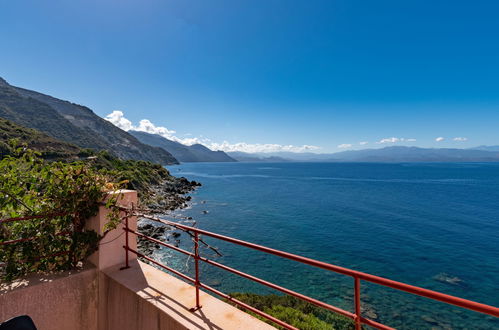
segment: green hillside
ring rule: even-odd
[[[163,165],[179,163],[168,151],[142,143],[129,134],[96,115],[88,108],[36,92],[9,85],[6,81],[0,78],[0,117],[7,119],[19,125],[39,130],[56,139],[73,144],[81,148],[86,148],[98,150],[106,150],[119,158],[126,159],[144,160],[159,163]]]
[[[10,144],[15,140],[20,145],[24,145],[33,150],[40,152],[43,158],[64,159],[78,159],[81,152],[81,149],[72,144],[60,141],[34,129],[32,129],[20,126],[6,119],[0,118],[0,159],[11,153],[11,148]]]

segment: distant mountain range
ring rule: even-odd
[[[242,152],[228,152],[228,155],[238,161],[243,162],[285,162],[290,161],[290,159],[282,158],[284,157],[274,156],[266,156],[262,154],[254,154]]]
[[[499,146],[482,146],[484,145],[472,148],[471,149],[475,150],[479,150],[495,152],[499,152]]]
[[[19,125],[39,130],[56,139],[73,144],[81,148],[89,148],[99,150],[107,150],[115,156],[125,159],[147,160],[165,165],[179,162],[166,150],[139,142],[136,138],[95,114],[88,108],[33,91],[9,85],[6,81],[0,78],[0,117],[11,121]]]
[[[499,162],[499,146],[484,146],[468,149],[436,148],[426,148],[395,146],[377,149],[369,149],[350,151],[346,151],[328,154],[302,153],[293,153],[287,152],[248,154],[242,157],[229,153],[232,157],[242,161],[264,161],[270,157],[276,157],[286,161],[315,162]]]
[[[169,151],[175,158],[181,162],[235,162],[236,160],[222,151],[213,151],[206,147],[200,144],[195,144],[191,146],[187,146],[178,142],[170,140],[157,134],[152,134],[144,132],[131,130],[127,132],[137,138],[141,142],[149,145],[162,148]]]
[[[469,149],[433,148],[425,148],[411,147],[396,146],[379,149],[370,149],[354,151],[346,151],[337,153],[332,155],[331,161],[377,162],[495,162],[499,161],[499,152],[481,150]]]

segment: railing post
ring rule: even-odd
[[[361,310],[360,289],[360,281],[359,277],[354,277],[355,282],[354,283],[354,294],[355,314],[356,314],[355,321],[355,329],[357,330],[361,330]]]
[[[200,286],[199,267],[199,236],[198,232],[194,232],[194,252],[195,274],[195,279],[196,301],[196,305],[195,307],[191,309],[191,311],[195,311],[201,308],[200,301],[200,294],[199,290]]]
[[[129,231],[128,216],[126,216],[125,219],[125,225],[123,229],[124,229],[125,233],[125,247],[124,245],[125,253],[125,267],[120,268],[120,270],[131,268],[129,266]]]

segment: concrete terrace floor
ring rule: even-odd
[[[183,328],[192,329],[247,329],[262,330],[275,328],[236,308],[204,292],[200,291],[200,300],[202,308],[194,312],[189,311],[195,304],[195,288],[188,284],[160,270],[139,261],[133,261],[129,269],[120,270],[115,268],[103,271],[111,280],[107,289],[107,306],[118,309],[114,311],[110,310],[106,311],[118,313],[124,316],[118,324],[100,325],[107,329],[134,329],[134,321],[144,329],[179,329]],[[136,295],[143,298],[132,304],[122,304],[121,301],[130,301],[130,297],[126,295]],[[130,319],[127,315],[134,315],[136,308],[140,309],[141,320]],[[113,286],[122,286],[130,291],[126,292],[119,288],[113,288]],[[159,324],[169,325],[164,327]]]

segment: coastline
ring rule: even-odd
[[[150,214],[165,215],[173,211],[186,208],[191,200],[190,194],[203,184],[196,181],[190,181],[184,177],[177,177],[170,175],[169,177],[158,183],[151,186],[146,196],[142,202],[145,207]],[[179,233],[174,232],[174,228],[139,217],[137,223],[139,232],[152,238],[169,241],[171,236],[176,240],[175,245],[179,244]],[[139,252],[149,257],[151,257],[160,246],[148,240],[139,237],[137,243]],[[143,262],[149,263],[145,258]]]

